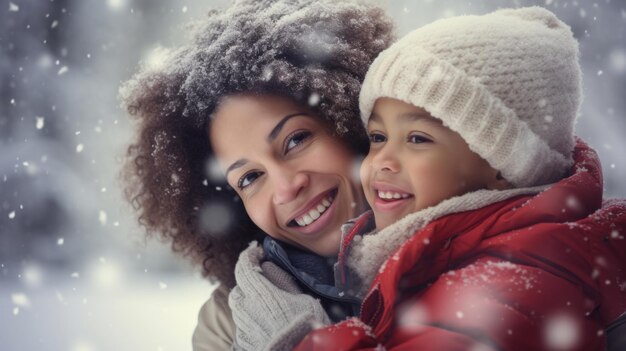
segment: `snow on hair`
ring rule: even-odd
[[[371,62],[393,39],[391,22],[381,9],[370,4],[353,1],[273,0],[241,0],[222,11],[211,10],[206,18],[192,24],[191,38],[180,47],[163,51],[158,65],[143,64],[139,72],[119,89],[122,104],[137,122],[137,137],[128,149],[126,163],[122,173],[127,198],[139,213],[139,220],[149,235],[157,234],[164,240],[171,241],[173,250],[189,256],[196,262],[202,263],[205,275],[216,277],[228,285],[234,284],[233,271],[237,256],[250,240],[261,237],[260,231],[251,221],[232,191],[227,191],[226,184],[207,179],[206,165],[212,154],[206,130],[211,115],[222,98],[236,93],[275,94],[285,96],[303,105],[309,105],[316,115],[331,126],[335,134],[363,153],[368,146],[358,109],[358,97],[360,85]],[[232,225],[218,234],[199,225],[202,209],[208,202],[225,204],[233,214]]]

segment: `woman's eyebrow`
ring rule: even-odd
[[[233,163],[226,169],[225,173],[225,177],[227,177],[229,173],[230,172],[245,165],[248,161],[247,159],[239,159]]]
[[[274,141],[282,129],[285,123],[290,119],[297,116],[310,116],[306,113],[302,112],[292,114],[288,115],[281,119],[271,131],[267,137],[267,141],[270,142]]]

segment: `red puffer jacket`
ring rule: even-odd
[[[297,346],[296,350],[350,350],[363,349],[420,350],[603,350],[606,344],[605,327],[626,309],[626,201],[620,200],[602,201],[602,179],[600,165],[596,153],[580,141],[574,153],[576,163],[572,175],[535,196],[520,196],[476,210],[448,215],[431,222],[413,235],[387,260],[374,280],[362,306],[360,319],[348,320],[327,328],[314,330]]]

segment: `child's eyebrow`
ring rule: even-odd
[[[432,117],[428,112],[424,111],[422,112],[413,112],[402,114],[398,117],[402,120],[405,120],[410,122],[414,122],[421,119],[432,119]]]
[[[433,121],[440,121],[433,117],[429,112],[425,111],[421,111],[419,112],[409,112],[396,115],[400,122],[415,122],[420,120]],[[373,111],[368,121],[370,121],[381,123],[381,117]]]
[[[414,121],[425,118],[431,119],[433,117],[426,111],[422,111],[420,112],[412,112],[404,113],[399,115],[399,118],[405,120]],[[372,113],[369,119],[372,120],[376,121],[380,121],[381,118],[377,113],[373,112]]]

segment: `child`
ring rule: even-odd
[[[359,321],[354,319],[311,332],[296,349],[368,349],[383,345],[385,349],[438,350],[585,350],[606,348],[606,329],[626,308],[626,210],[624,201],[603,201],[601,167],[595,151],[574,136],[573,130],[581,99],[578,46],[568,26],[544,8],[503,9],[483,16],[464,16],[437,21],[411,33],[380,54],[367,72],[360,98],[361,111],[370,136],[371,148],[361,167],[361,182],[372,209],[346,226],[338,262],[340,288],[364,298]]]

